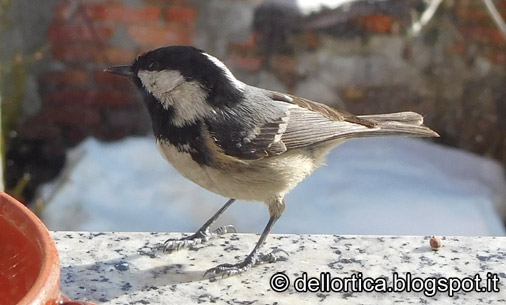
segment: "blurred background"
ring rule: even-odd
[[[52,230],[193,231],[227,200],[201,189],[180,177],[158,154],[151,133],[150,119],[138,92],[129,81],[101,72],[107,66],[131,63],[138,54],[165,45],[194,45],[223,60],[237,78],[248,84],[302,96],[357,114],[382,113],[412,110],[424,115],[425,123],[440,134],[441,138],[428,140],[380,139],[351,141],[336,149],[329,157],[328,165],[303,182],[287,199],[287,210],[274,231],[287,233],[465,235],[505,235],[506,187],[504,172],[506,161],[506,0],[333,0],[318,1],[304,0],[123,0],[0,0],[0,84],[2,120],[1,154],[5,189],[37,212]],[[239,231],[260,232],[267,220],[267,211],[261,204],[237,203],[221,223],[234,223]]]

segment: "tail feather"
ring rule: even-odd
[[[357,117],[368,120],[372,120],[378,122],[387,122],[394,121],[399,122],[416,125],[423,125],[423,116],[417,113],[413,112],[400,112],[396,113],[385,114],[367,115],[361,115]]]
[[[401,112],[397,113],[372,115],[367,115],[357,116],[360,118],[377,123],[379,128],[372,129],[369,131],[365,130],[353,136],[362,137],[393,136],[431,137],[439,137],[439,134],[438,134],[429,128],[423,125],[423,116],[420,115],[414,112]]]

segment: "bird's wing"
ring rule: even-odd
[[[361,118],[346,112],[337,110],[326,105],[298,97],[275,92],[271,92],[273,100],[288,103],[292,106],[289,107],[289,118],[287,126],[281,138],[281,140],[285,145],[288,150],[306,147],[319,144],[328,141],[340,138],[345,139],[362,132],[375,130],[379,128],[376,122]]]
[[[240,115],[226,115],[225,122],[218,120],[207,120],[206,125],[213,143],[222,153],[239,159],[250,160],[260,159],[284,153],[287,149],[280,137],[284,134],[289,116],[288,109],[282,110],[278,109],[277,114],[265,117],[255,116],[255,113],[249,113],[244,116]]]
[[[253,111],[240,116],[227,114],[226,123],[221,123],[217,120],[207,122],[208,130],[215,145],[225,154],[239,159],[250,160],[260,159],[278,155],[290,150],[318,144],[338,138],[343,138],[361,131],[376,129],[376,122],[360,118],[347,113],[336,110],[328,106],[297,97],[266,90],[269,100],[266,107],[258,110],[265,114],[257,117]]]

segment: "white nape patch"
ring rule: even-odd
[[[206,53],[204,53],[208,58],[210,60],[217,66],[221,69],[222,69],[225,75],[232,83],[236,88],[240,90],[244,90],[245,84],[242,82],[236,79],[229,69],[228,69],[224,63],[215,57]]]
[[[212,107],[206,101],[207,96],[206,92],[197,81],[186,81],[182,75],[177,71],[172,70],[154,71],[150,71],[140,70],[138,75],[145,89],[149,91],[154,97],[158,99],[165,109],[172,107],[174,110],[173,124],[179,127],[190,124],[214,111]]]

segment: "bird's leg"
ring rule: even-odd
[[[278,253],[282,252],[287,255],[286,251],[280,249],[276,249],[268,254],[264,254],[258,253],[259,248],[260,248],[277,220],[281,215],[284,209],[284,202],[282,200],[276,204],[281,204],[282,206],[273,208],[270,204],[270,212],[271,216],[264,230],[254,248],[244,261],[236,264],[222,264],[210,269],[205,272],[204,277],[208,274],[216,275],[220,275],[223,277],[239,274],[247,271],[256,265],[264,263],[273,263],[285,257],[279,256]]]
[[[185,248],[187,248],[206,242],[211,239],[226,233],[236,232],[236,229],[231,225],[222,226],[211,232],[209,228],[219,217],[223,212],[235,202],[235,199],[229,199],[213,216],[202,225],[202,227],[193,234],[189,236],[178,239],[169,239],[164,242],[164,251],[169,252],[176,251]]]

